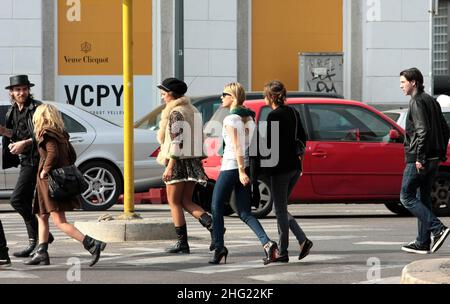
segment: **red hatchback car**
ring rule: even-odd
[[[372,107],[361,102],[339,99],[311,98],[288,98],[287,104],[296,108],[300,112],[308,138],[306,146],[306,152],[303,162],[303,173],[290,198],[290,203],[383,203],[391,211],[398,214],[409,214],[399,201],[399,196],[404,166],[404,130],[388,117]],[[450,215],[449,193],[450,177],[450,160],[442,164],[433,189],[433,205],[436,215]],[[222,144],[220,125],[229,110],[220,107],[205,127],[205,144],[209,155],[217,153]],[[252,207],[254,215],[261,218],[267,215],[272,209],[272,200],[267,176],[261,174],[259,178],[260,204]],[[205,171],[210,179],[209,195],[219,174],[221,160],[220,155],[214,155],[204,160]],[[247,100],[244,105],[255,111],[257,122],[265,121],[271,110],[263,100]],[[260,137],[264,142],[265,132],[264,125],[259,124]],[[203,199],[201,203],[207,210],[211,201]],[[231,208],[235,211],[233,194],[229,200]]]

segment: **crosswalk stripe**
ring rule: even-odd
[[[225,264],[216,265],[212,265],[201,267],[182,269],[179,271],[186,272],[196,273],[203,274],[211,274],[218,273],[239,271],[243,270],[260,268],[269,267],[273,267],[287,265],[286,263],[273,263],[268,265],[264,265],[262,259],[257,260],[247,261],[242,262]],[[322,255],[319,254],[315,255],[310,255],[301,261],[311,262],[322,261],[341,258],[343,256],[329,255]],[[232,256],[231,259],[235,259]],[[300,263],[300,261],[297,262]]]
[[[264,267],[262,259],[256,260],[243,262],[224,264],[200,267],[184,269],[178,271],[193,273],[202,274],[211,274],[218,273],[231,272],[238,271],[246,269],[252,269]],[[266,266],[271,266],[270,264]]]
[[[207,258],[205,257],[193,255],[183,255],[183,257],[181,260],[179,255],[177,256],[170,256],[156,257],[152,257],[141,259],[134,260],[130,261],[117,262],[118,264],[122,264],[140,266],[148,265],[163,264],[180,263],[184,263],[187,261],[202,260],[206,260]]]
[[[405,244],[405,242],[400,242],[382,241],[366,241],[362,242],[357,242],[352,244],[359,245],[381,245],[379,246],[386,245],[394,245],[396,246]]]
[[[1,269],[0,270],[0,279],[38,279],[39,277],[35,275],[28,273],[20,271],[5,271]]]
[[[364,281],[362,281],[355,284],[400,284],[401,278],[401,276],[394,276],[392,277],[388,277],[379,279]]]

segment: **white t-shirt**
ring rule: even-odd
[[[234,148],[233,147],[232,139],[227,132],[226,127],[229,126],[237,129],[240,147],[239,148],[243,156],[245,152],[244,163],[247,168],[249,165],[249,146],[253,135],[255,130],[255,124],[253,120],[249,118],[245,125],[240,115],[235,114],[230,114],[224,119],[223,124],[222,134],[225,144],[222,160],[221,171],[236,169],[238,169],[238,165]]]

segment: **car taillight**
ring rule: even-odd
[[[152,157],[157,157],[160,151],[160,147],[159,147],[149,156]]]

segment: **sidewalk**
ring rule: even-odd
[[[401,284],[450,284],[450,258],[441,258],[439,259],[429,259],[416,261],[409,264],[403,268],[401,279]]]

